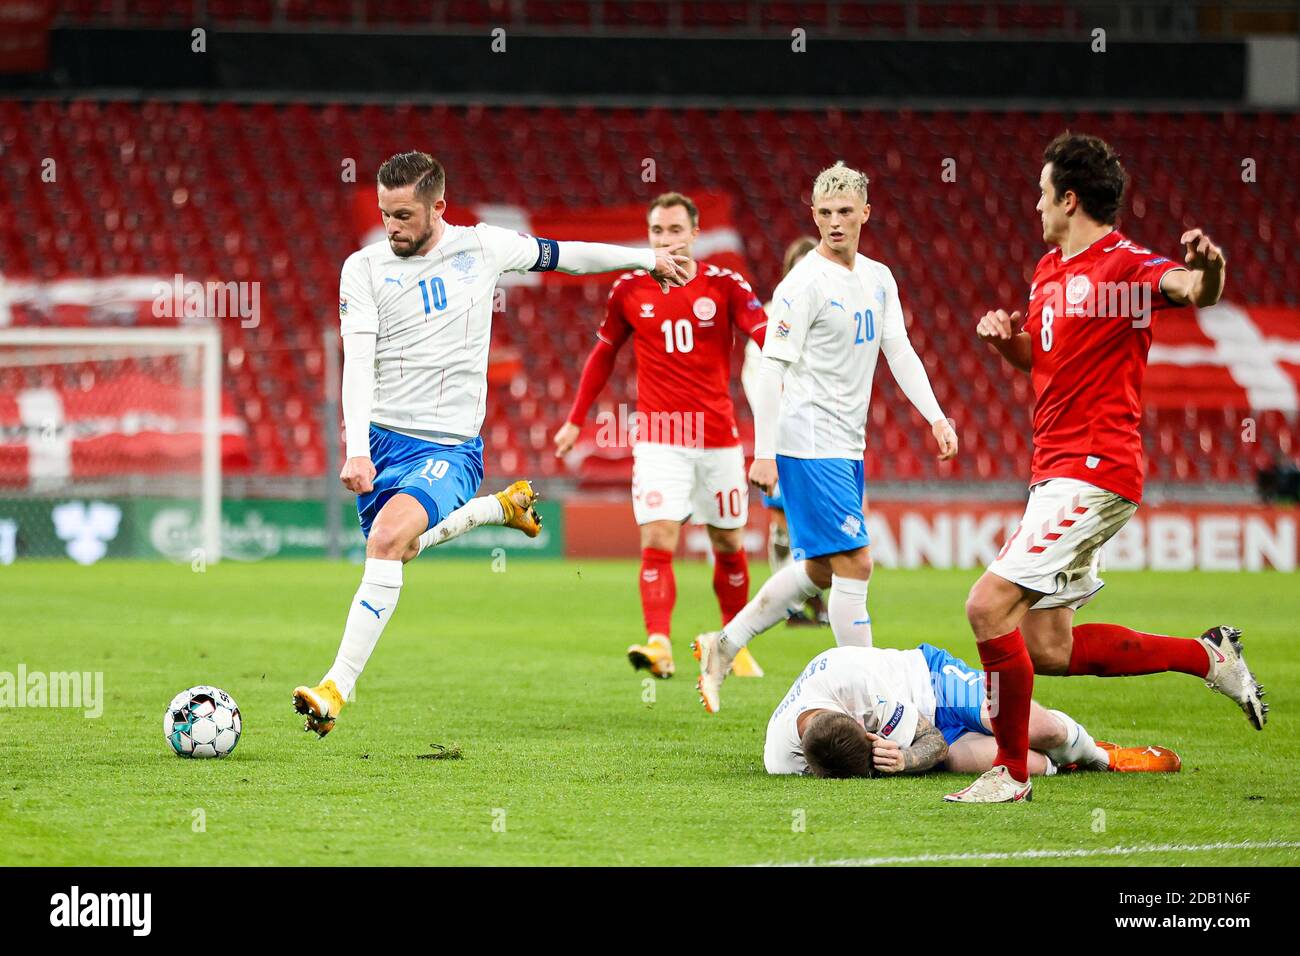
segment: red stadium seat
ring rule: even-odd
[[[1211,188],[1239,168],[1243,142],[1265,167],[1286,168],[1300,141],[1300,120],[1294,114],[1026,113],[558,108],[57,101],[0,102],[0,187],[13,214],[0,217],[0,256],[7,278],[135,274],[260,281],[262,321],[256,329],[225,320],[226,388],[250,427],[252,471],[273,474],[324,474],[326,441],[318,408],[325,378],[321,334],[334,325],[339,264],[358,245],[334,156],[344,154],[369,170],[399,145],[392,131],[413,122],[435,129],[457,202],[481,199],[527,207],[650,199],[662,185],[628,180],[626,156],[657,155],[672,163],[674,182],[730,192],[756,291],[766,300],[775,284],[785,244],[809,228],[804,208],[771,197],[806,187],[820,164],[805,147],[833,132],[841,153],[865,157],[872,180],[873,217],[862,248],[894,268],[912,335],[945,409],[958,423],[966,453],[955,467],[936,463],[927,429],[882,368],[872,412],[868,475],[874,480],[1023,480],[1029,467],[1031,384],[973,338],[974,319],[987,307],[1018,307],[1042,245],[1033,211],[1040,144],[1064,126],[1103,128],[1134,171],[1133,207],[1125,228],[1166,255],[1186,223],[1239,232],[1232,250],[1234,301],[1292,307],[1300,305],[1298,184],[1286,177],[1264,190]],[[512,287],[508,315],[495,322],[495,353],[510,345],[522,362],[487,403],[488,467],[560,475],[548,438],[565,413],[600,316],[607,283]],[[1298,424],[1279,413],[1256,413],[1256,441],[1242,441],[1244,408],[1149,408],[1143,421],[1152,474],[1169,481],[1250,481],[1257,464],[1300,454]],[[769,27],[837,18],[849,29],[904,29],[904,4],[751,3],[679,4],[682,19],[701,29],[756,19]],[[251,23],[275,16],[350,21],[358,6],[349,0],[280,4],[265,0],[208,0],[209,17]],[[368,21],[481,23],[500,12],[487,3],[363,3]],[[654,2],[607,0],[598,8],[607,25],[662,29],[670,8]],[[1054,29],[1066,12],[1059,4],[999,5],[999,24],[1025,30]],[[601,408],[635,401],[635,368],[625,354],[602,398]],[[935,29],[969,29],[967,9],[926,3],[917,8]],[[567,3],[517,5],[529,23],[557,22],[593,5]],[[120,4],[74,0],[63,15],[83,23],[113,16]],[[76,173],[35,189],[43,156],[64,156]],[[311,210],[273,171],[286,168],[312,187]],[[957,183],[944,183],[936,171],[948,156],[956,160]],[[1192,154],[1206,178],[1193,181],[1176,156]],[[75,230],[50,227],[64,208],[75,210]],[[750,415],[736,386],[740,422],[748,431]],[[989,138],[1006,145],[994,154],[973,145]],[[175,5],[157,3],[149,16],[169,17]],[[592,464],[582,479],[611,470]]]

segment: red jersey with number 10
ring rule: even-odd
[[[667,428],[668,421],[682,421],[685,416],[702,415],[702,447],[730,447],[740,443],[730,389],[733,328],[750,337],[767,322],[766,314],[750,286],[741,276],[728,269],[699,262],[696,277],[664,294],[656,280],[641,270],[620,276],[611,289],[598,337],[618,349],[630,335],[634,340],[637,371],[638,411],[644,417],[652,434],[639,438],[675,443],[701,444],[701,439],[694,429]]]
[[[1031,485],[1055,477],[1076,478],[1140,503],[1145,469],[1140,427],[1142,385],[1152,336],[1151,323],[1154,312],[1177,306],[1159,290],[1165,273],[1186,267],[1136,244],[1114,230],[1065,261],[1059,247],[1044,255],[1035,269],[1024,330],[1031,335],[1034,439]]]

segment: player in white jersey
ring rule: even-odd
[[[779,482],[770,494],[762,493],[761,500],[769,515],[768,553],[770,571],[773,575],[792,562],[789,539],[789,532]],[[825,605],[819,593],[787,609],[787,625],[816,627],[828,624]],[[752,408],[753,402],[751,396],[756,386],[756,378],[763,359],[762,347],[755,341],[746,341],[741,377],[743,388]],[[818,240],[802,235],[787,246],[783,259],[782,277],[788,274],[797,262],[816,247]],[[773,303],[767,302],[763,308],[770,311]]]
[[[828,619],[838,645],[871,646],[871,624],[865,601],[872,567],[863,509],[865,429],[874,369],[882,352],[903,392],[929,424],[943,460],[957,454],[957,437],[934,397],[925,369],[909,342],[896,283],[888,267],[857,252],[861,230],[869,216],[866,176],[839,163],[819,173],[813,184],[811,210],[821,242],[796,264],[775,290],[761,364],[751,396],[755,422],[755,451],[749,481],[769,494],[780,479],[795,562],[768,579],[757,596],[721,630],[701,635],[693,645],[701,670],[698,685],[706,711],[720,709],[720,686],[736,653],[755,636],[783,618],[787,608],[829,586]]]
[[[344,263],[340,283],[339,313],[344,349],[342,397],[348,456],[339,479],[358,496],[359,521],[367,540],[365,571],[351,606],[336,660],[319,685],[298,687],[293,694],[295,709],[307,717],[306,730],[328,734],[398,602],[404,564],[422,551],[481,524],[505,524],[535,536],[538,532],[532,485],[520,480],[502,493],[471,499],[483,476],[481,428],[486,409],[488,356],[494,288],[503,272],[559,270],[578,274],[647,269],[664,288],[684,284],[683,258],[674,251],[542,239],[483,224],[465,228],[445,222],[445,172],[430,154],[406,151],[387,160],[378,171],[378,205],[388,238],[353,253]]]
[[[956,772],[979,772],[990,768],[996,753],[984,684],[985,675],[941,648],[926,644],[907,650],[837,646],[818,655],[801,672],[770,718],[765,739],[764,762],[767,773],[844,777],[923,772],[936,768]],[[1106,742],[1097,742],[1069,715],[1033,703],[1029,725],[1031,774],[1053,774],[1060,768],[1128,772],[1177,772],[1182,765],[1178,755],[1165,747],[1121,748]]]

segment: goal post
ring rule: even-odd
[[[38,525],[51,526],[49,511],[58,500],[104,498],[119,501],[146,496],[196,501],[195,558],[208,565],[221,559],[222,441],[222,354],[220,329],[216,325],[190,328],[0,327],[0,565],[16,556],[49,557],[68,556],[87,564],[109,552],[106,541],[69,543],[60,550],[50,546],[77,533],[40,533]],[[54,525],[69,516],[54,514]]]

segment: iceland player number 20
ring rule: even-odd
[[[857,324],[856,328],[855,345],[873,341],[875,337],[874,316],[873,311],[869,309],[862,312],[855,312],[854,317]]]

